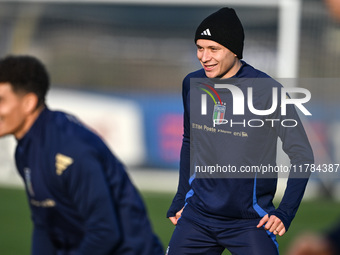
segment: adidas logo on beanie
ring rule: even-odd
[[[212,14],[202,21],[198,27],[195,34],[195,44],[198,39],[206,39],[214,41],[222,45],[227,48],[235,54],[236,54],[239,59],[242,59],[243,55],[244,37],[244,32],[243,27],[234,9],[225,7]]]

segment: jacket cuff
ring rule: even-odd
[[[179,211],[183,208],[184,204],[184,201],[173,201],[173,202],[170,207],[166,215],[167,218],[172,217],[174,217],[178,211]]]
[[[281,220],[284,225],[286,232],[287,232],[290,226],[292,220],[287,216],[278,210],[276,210],[270,213],[269,214],[269,218],[272,214],[273,215],[277,217]]]

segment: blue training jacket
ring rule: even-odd
[[[15,157],[18,170],[25,182],[27,194],[34,226],[32,248],[32,255],[95,255],[123,254],[136,255],[162,254],[162,248],[157,238],[153,233],[141,198],[125,171],[123,166],[111,152],[101,139],[83,125],[73,116],[60,112],[51,111],[45,108],[26,135],[18,141]]]
[[[225,226],[230,226],[240,219],[259,219],[267,214],[276,216],[281,219],[286,229],[288,229],[302,199],[310,173],[304,164],[310,165],[314,162],[313,153],[301,122],[293,105],[287,104],[287,112],[285,116],[281,115],[281,92],[282,85],[262,72],[242,61],[242,66],[235,76],[229,79],[214,80],[215,83],[231,84],[243,92],[245,106],[243,115],[233,115],[233,98],[229,90],[220,88],[215,89],[226,109],[225,114],[221,111],[214,111],[214,104],[211,98],[207,96],[206,116],[201,115],[201,97],[197,97],[197,90],[201,93],[210,92],[211,96],[218,100],[213,91],[209,87],[196,79],[208,80],[203,69],[189,74],[183,81],[184,131],[180,162],[180,175],[178,189],[166,217],[175,216],[176,212],[185,207],[181,217],[186,217],[201,224],[218,227]],[[296,171],[291,171],[283,198],[277,209],[273,206],[273,200],[277,184],[277,173],[260,175],[260,173],[248,173],[245,177],[224,173],[215,176],[206,174],[198,178],[196,169],[206,171],[208,166],[215,166],[215,170],[224,166],[232,166],[238,171],[245,167],[249,169],[253,166],[261,167],[265,166],[276,167],[277,141],[279,137],[282,141],[284,149]],[[274,87],[278,92],[278,106],[275,111],[265,116],[257,116],[247,108],[248,96],[248,88],[252,88],[252,103],[255,109],[260,110],[270,109],[273,101],[272,96]],[[213,114],[221,114],[229,123],[213,125]],[[295,127],[283,127],[290,125],[285,119],[290,119],[294,120]]]

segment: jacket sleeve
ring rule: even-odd
[[[184,112],[184,132],[181,150],[180,157],[179,184],[178,185],[177,192],[167,213],[167,217],[171,217],[175,216],[177,212],[181,210],[185,204],[185,198],[187,193],[190,189],[189,181],[190,175],[190,95],[189,91],[190,85],[190,78],[186,77],[183,82],[183,88],[182,93]]]
[[[312,149],[301,121],[293,104],[287,104],[286,109],[286,115],[281,115],[281,99],[279,102],[278,107],[271,118],[279,120],[274,127],[282,142],[282,147],[284,151],[288,156],[290,160],[290,165],[291,167],[284,195],[277,209],[269,214],[274,215],[281,219],[287,231],[297,211],[304,194],[304,193],[310,174],[309,166],[314,163],[314,159]],[[281,93],[279,93],[279,98],[281,98]],[[295,121],[288,121],[293,120]]]
[[[107,254],[115,248],[118,244],[120,242],[121,234],[116,213],[109,190],[109,186],[105,178],[104,171],[99,161],[93,153],[84,150],[81,157],[74,158],[74,162],[69,168],[65,177],[67,177],[67,183],[68,193],[73,201],[78,214],[84,221],[84,235],[76,253],[78,255],[92,255],[94,254],[101,255]]]

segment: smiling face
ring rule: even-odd
[[[222,45],[214,41],[210,40],[203,39],[199,39],[196,43],[197,47],[197,56],[199,60],[205,71],[206,76],[209,78],[229,78],[235,75],[241,66],[241,63],[236,54],[235,54],[228,49]]]
[[[18,139],[22,138],[29,129],[33,123],[39,111],[36,107],[37,103],[37,97],[32,93],[15,93],[12,88],[11,84],[7,83],[0,83],[0,137],[12,134]]]

